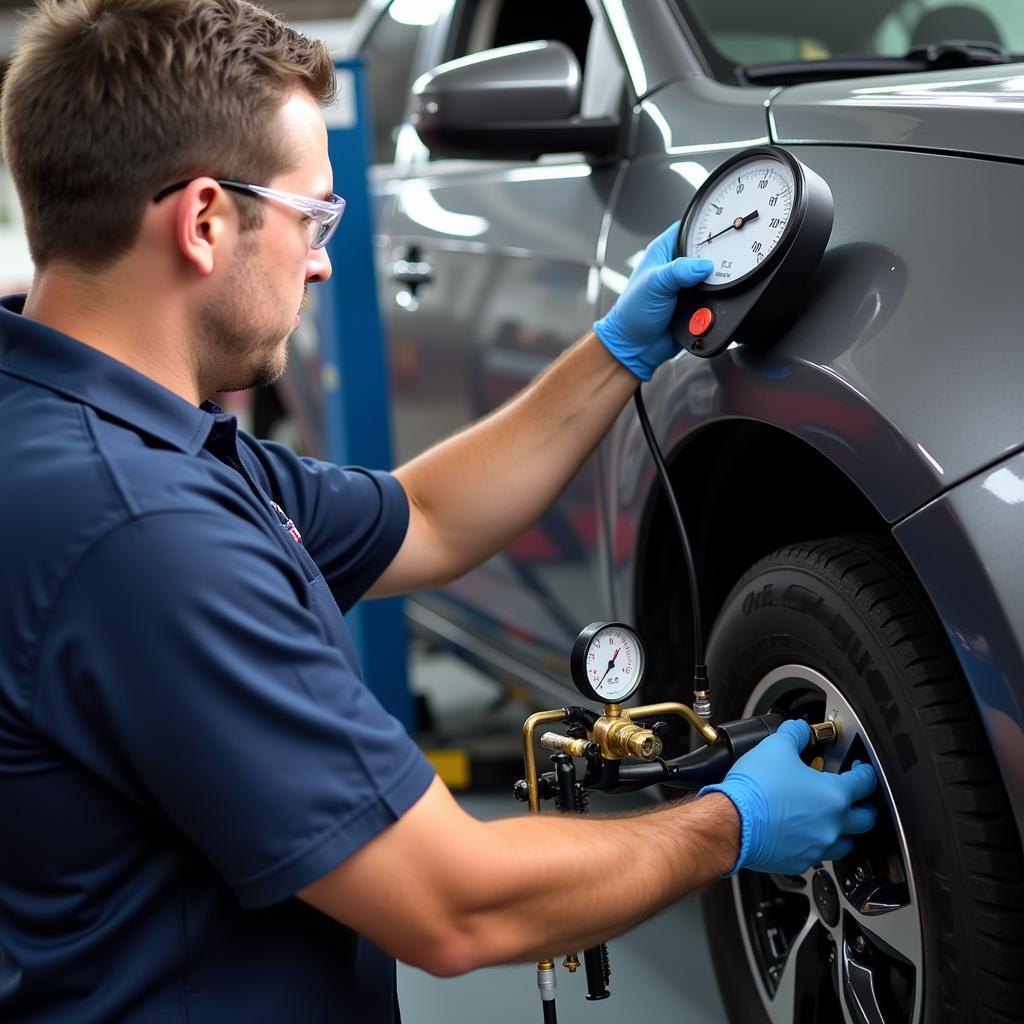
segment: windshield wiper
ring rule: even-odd
[[[746,82],[764,84],[788,85],[821,80],[905,73],[1008,63],[1024,60],[1024,55],[1013,54],[995,43],[951,40],[913,49],[902,57],[843,57],[821,60],[783,62],[748,66],[739,70]]]

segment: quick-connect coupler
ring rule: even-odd
[[[554,963],[551,959],[538,962],[537,967],[537,983],[544,1010],[544,1018],[546,1022],[554,1019],[554,1009],[557,986]]]
[[[557,984],[554,963],[550,960],[538,962],[537,973],[537,982],[542,1000],[549,1001],[555,998]]]
[[[694,693],[693,710],[703,722],[710,723],[713,715],[711,696],[708,684],[707,668],[703,663],[699,663],[695,666],[694,677]]]
[[[543,748],[581,758],[590,758],[597,757],[600,753],[599,745],[594,741],[581,738],[574,738],[551,732],[543,733],[540,739],[540,744]]]
[[[693,709],[702,721],[710,723],[713,716],[712,704],[709,691],[705,690],[701,690],[694,693]]]

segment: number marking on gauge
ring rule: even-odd
[[[601,630],[591,641],[586,658],[586,668],[587,680],[595,693],[610,704],[626,699],[633,691],[643,656],[636,636],[617,625],[610,625]]]
[[[765,156],[756,158],[711,190],[690,219],[685,248],[686,255],[711,258],[716,266],[708,283],[722,285],[735,283],[752,271],[772,253],[784,233],[793,210],[794,181],[791,169],[780,160]]]

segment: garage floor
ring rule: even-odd
[[[590,1004],[585,1000],[586,984],[582,969],[572,976],[558,964],[558,1024],[620,1024],[644,1019],[684,1021],[688,1024],[724,1024],[725,1017],[703,936],[698,901],[692,897],[609,944],[611,967],[610,999]],[[542,1021],[533,965],[488,968],[457,979],[440,979],[399,964],[398,983],[404,1024],[531,1024]],[[499,686],[449,655],[417,653],[412,661],[412,687],[425,694],[435,718],[453,735],[478,728],[495,729],[511,743],[518,743],[523,721],[530,710],[511,702],[495,709]],[[526,813],[523,806],[514,802],[510,794],[469,794],[460,797],[461,804],[473,815],[485,819]],[[621,798],[610,805],[616,810],[626,809]]]

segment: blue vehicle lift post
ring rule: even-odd
[[[339,88],[338,103],[324,114],[328,125],[328,150],[334,173],[335,191],[347,198],[345,215],[328,248],[334,271],[330,280],[317,289],[327,450],[330,461],[379,469],[392,469],[392,459],[387,358],[374,270],[372,207],[368,187],[370,111],[362,58],[335,62]],[[408,633],[401,598],[361,602],[345,615],[355,641],[365,682],[381,702],[411,733],[414,726],[414,703],[408,685]]]

